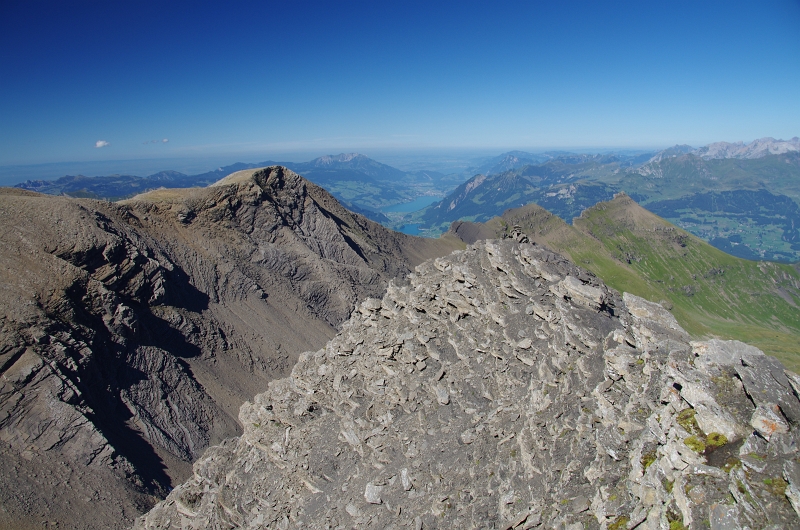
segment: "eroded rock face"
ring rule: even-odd
[[[607,289],[597,278],[541,247],[507,240],[483,242],[419,266],[407,286],[390,285],[382,300],[365,300],[323,350],[302,354],[290,377],[271,382],[268,390],[240,408],[243,436],[210,448],[194,466],[194,476],[137,522],[137,528],[555,528],[668,528],[672,526],[727,528],[797,527],[800,492],[796,417],[800,379],[757,350],[736,342],[693,342],[661,306]]]
[[[192,464],[209,445],[241,433],[235,416],[242,402],[265,388],[268,380],[287,375],[301,351],[322,347],[361,299],[382,294],[389,278],[404,275],[427,254],[444,255],[450,248],[392,232],[344,209],[325,191],[284,168],[272,167],[207,188],[157,192],[120,204],[48,196],[0,188],[0,340],[0,527],[38,526],[54,520],[63,528],[126,528],[170,488],[190,476]]]

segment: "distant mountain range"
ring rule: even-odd
[[[337,171],[346,170],[359,172],[378,180],[390,180],[404,177],[406,173],[398,169],[376,161],[364,155],[356,153],[343,153],[335,156],[331,155],[321,156],[309,162],[292,164],[300,171],[303,171],[309,174],[319,171]]]
[[[637,166],[651,159],[653,152],[630,154],[620,154],[622,153],[600,155],[594,154],[581,154],[564,151],[549,151],[537,154],[520,151],[510,151],[490,159],[471,169],[472,173],[487,175],[497,174],[531,165],[543,164],[552,160],[559,160],[564,163],[569,164],[581,163],[593,159],[612,158],[619,163],[621,167]]]
[[[485,175],[500,173],[519,168],[526,165],[543,163],[555,157],[553,155],[543,154],[534,154],[521,151],[511,151],[490,159],[481,165],[472,170]]]
[[[800,137],[794,137],[788,141],[778,140],[769,137],[756,140],[748,144],[741,142],[734,143],[718,142],[699,148],[691,153],[706,159],[725,159],[729,158],[744,159],[750,159],[761,158],[768,155],[782,154],[800,151]]]
[[[379,210],[390,205],[411,201],[420,195],[435,194],[442,195],[453,188],[458,182],[453,182],[453,177],[430,171],[405,172],[356,153],[327,155],[302,163],[267,161],[256,163],[237,163],[200,174],[190,175],[174,171],[164,171],[144,177],[132,175],[116,175],[88,177],[82,175],[61,177],[55,180],[29,180],[16,185],[15,187],[47,194],[110,200],[114,201],[128,198],[147,191],[160,188],[176,188],[206,186],[236,171],[276,165],[288,167],[324,187],[351,210],[388,225],[392,221]]]
[[[675,157],[685,154],[692,154],[705,160],[720,159],[755,159],[770,155],[782,154],[800,151],[800,137],[795,137],[787,141],[779,140],[769,137],[765,137],[748,143],[740,142],[731,143],[727,142],[717,142],[698,148],[693,148],[688,145],[677,145],[659,152],[651,158],[648,162],[658,162],[665,158]]]
[[[194,176],[167,170],[149,176],[115,175],[94,177],[66,176],[53,181],[26,181],[16,187],[45,193],[112,200],[127,198],[151,189],[205,186],[237,170],[283,164],[329,191],[348,208],[397,230],[409,224],[430,236],[446,231],[455,220],[486,221],[507,209],[535,202],[568,222],[599,201],[607,201],[622,190],[646,207],[719,248],[743,258],[792,262],[800,260],[800,240],[798,210],[800,203],[800,137],[786,141],[766,137],[749,143],[716,142],[699,148],[681,144],[656,152],[585,154],[558,151],[536,153],[513,151],[478,161],[469,173],[451,174],[425,170],[403,171],[354,152],[322,156],[307,162],[280,162],[238,163]],[[423,197],[445,197],[424,211],[415,213],[391,213],[387,208]]]
[[[131,197],[137,194],[162,187],[173,188],[206,186],[221,179],[232,172],[271,165],[270,161],[257,164],[237,163],[200,174],[189,175],[175,171],[163,171],[144,177],[132,175],[115,175],[89,177],[81,175],[73,176],[68,175],[54,180],[29,180],[15,185],[14,187],[52,195],[64,195],[76,197],[112,200],[118,200]]]
[[[538,165],[533,164],[494,175],[477,175],[457,188],[440,202],[431,206],[421,215],[422,223],[434,229],[444,230],[454,220],[484,221],[501,214],[507,209],[521,206],[533,202],[552,211],[564,219],[568,220],[599,201],[610,200],[616,189],[599,181],[600,178],[618,173],[623,169],[624,160],[612,155],[589,155],[567,154]]]
[[[597,202],[610,200],[616,192],[624,191],[641,204],[724,251],[746,259],[764,259],[785,262],[800,262],[800,140],[783,141],[766,138],[746,144],[717,143],[697,149],[687,145],[678,145],[645,157],[640,155],[637,162],[631,156],[562,154],[543,163],[530,164],[495,174],[487,173],[474,176],[440,201],[432,205],[412,219],[431,235],[447,230],[451,221],[462,220],[481,222],[502,214],[507,209],[536,203],[569,222]],[[512,159],[501,156],[499,161]]]

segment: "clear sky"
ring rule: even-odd
[[[142,0],[71,1],[0,0],[0,166],[52,162],[231,155],[251,162],[291,153],[466,148],[497,150],[562,148],[665,147],[679,142],[699,146],[713,141],[748,141],[765,136],[787,139],[800,133],[800,0],[722,1],[550,1],[546,2],[332,1],[189,2]]]

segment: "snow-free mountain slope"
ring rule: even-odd
[[[139,529],[226,528],[618,528],[721,527],[793,527],[800,524],[800,468],[796,462],[800,415],[800,378],[760,351],[739,342],[693,342],[664,307],[608,288],[590,273],[539,246],[508,240],[483,242],[419,266],[407,286],[390,286],[382,299],[367,299],[325,348],[303,354],[289,377],[270,383],[269,389],[241,407],[242,436],[212,448],[194,465],[194,475],[136,524]]]
[[[728,255],[642,208],[626,195],[620,194],[611,201],[600,203],[582,213],[571,226],[558,217],[536,205],[510,210],[484,224],[462,222],[454,223],[450,230],[467,243],[486,238],[510,237],[515,228],[529,239],[570,257],[574,262],[590,270],[616,289],[659,301],[671,309],[680,324],[695,337],[719,337],[746,341],[779,358],[792,370],[800,370],[800,273],[798,266],[745,260]]]
[[[66,528],[122,528],[190,473],[190,465],[209,445],[241,432],[236,417],[240,404],[265,388],[268,381],[289,373],[301,351],[318,348],[328,340],[362,298],[382,294],[389,278],[402,277],[416,264],[459,247],[458,240],[426,240],[398,234],[344,209],[330,194],[283,167],[245,171],[208,188],[155,190],[122,204],[48,196],[5,187],[0,194],[0,260],[3,279],[0,294],[0,470],[1,526],[40,525],[51,520]]]

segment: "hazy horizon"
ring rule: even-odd
[[[238,153],[212,156],[170,157],[106,160],[77,160],[0,166],[0,186],[9,186],[29,180],[52,180],[69,175],[80,175],[91,177],[119,174],[144,177],[163,171],[177,171],[189,175],[203,173],[238,163],[283,162],[302,163],[322,156],[346,153],[359,153],[377,161],[405,171],[426,170],[454,173],[479,165],[487,159],[512,151],[521,151],[533,154],[562,151],[582,154],[637,153],[656,152],[678,144],[647,147],[620,146],[612,147],[537,147],[421,149],[380,149],[339,147],[327,150],[308,150],[271,153]],[[742,141],[746,144],[759,138],[746,140],[718,140],[732,143]],[[687,144],[696,148],[702,145]],[[791,138],[775,138],[779,140],[787,140]]]
[[[351,148],[340,148],[327,151],[300,151],[268,154],[260,153],[242,153],[214,156],[180,157],[170,157],[112,160],[81,160],[0,166],[0,185],[11,185],[30,180],[53,180],[67,175],[102,176],[117,174],[132,175],[144,177],[163,171],[176,171],[186,174],[198,174],[237,163],[258,163],[268,161],[302,163],[322,156],[346,153],[359,153],[377,161],[405,171],[422,170],[457,172],[456,168],[463,170],[510,151],[522,151],[532,153],[554,152],[561,151],[585,154],[603,154],[616,152],[629,153],[653,152],[670,146],[660,146],[651,148],[619,147],[594,148],[588,147],[569,148],[565,147],[547,148],[506,148],[501,150],[489,148],[479,149],[454,149],[382,150]]]

